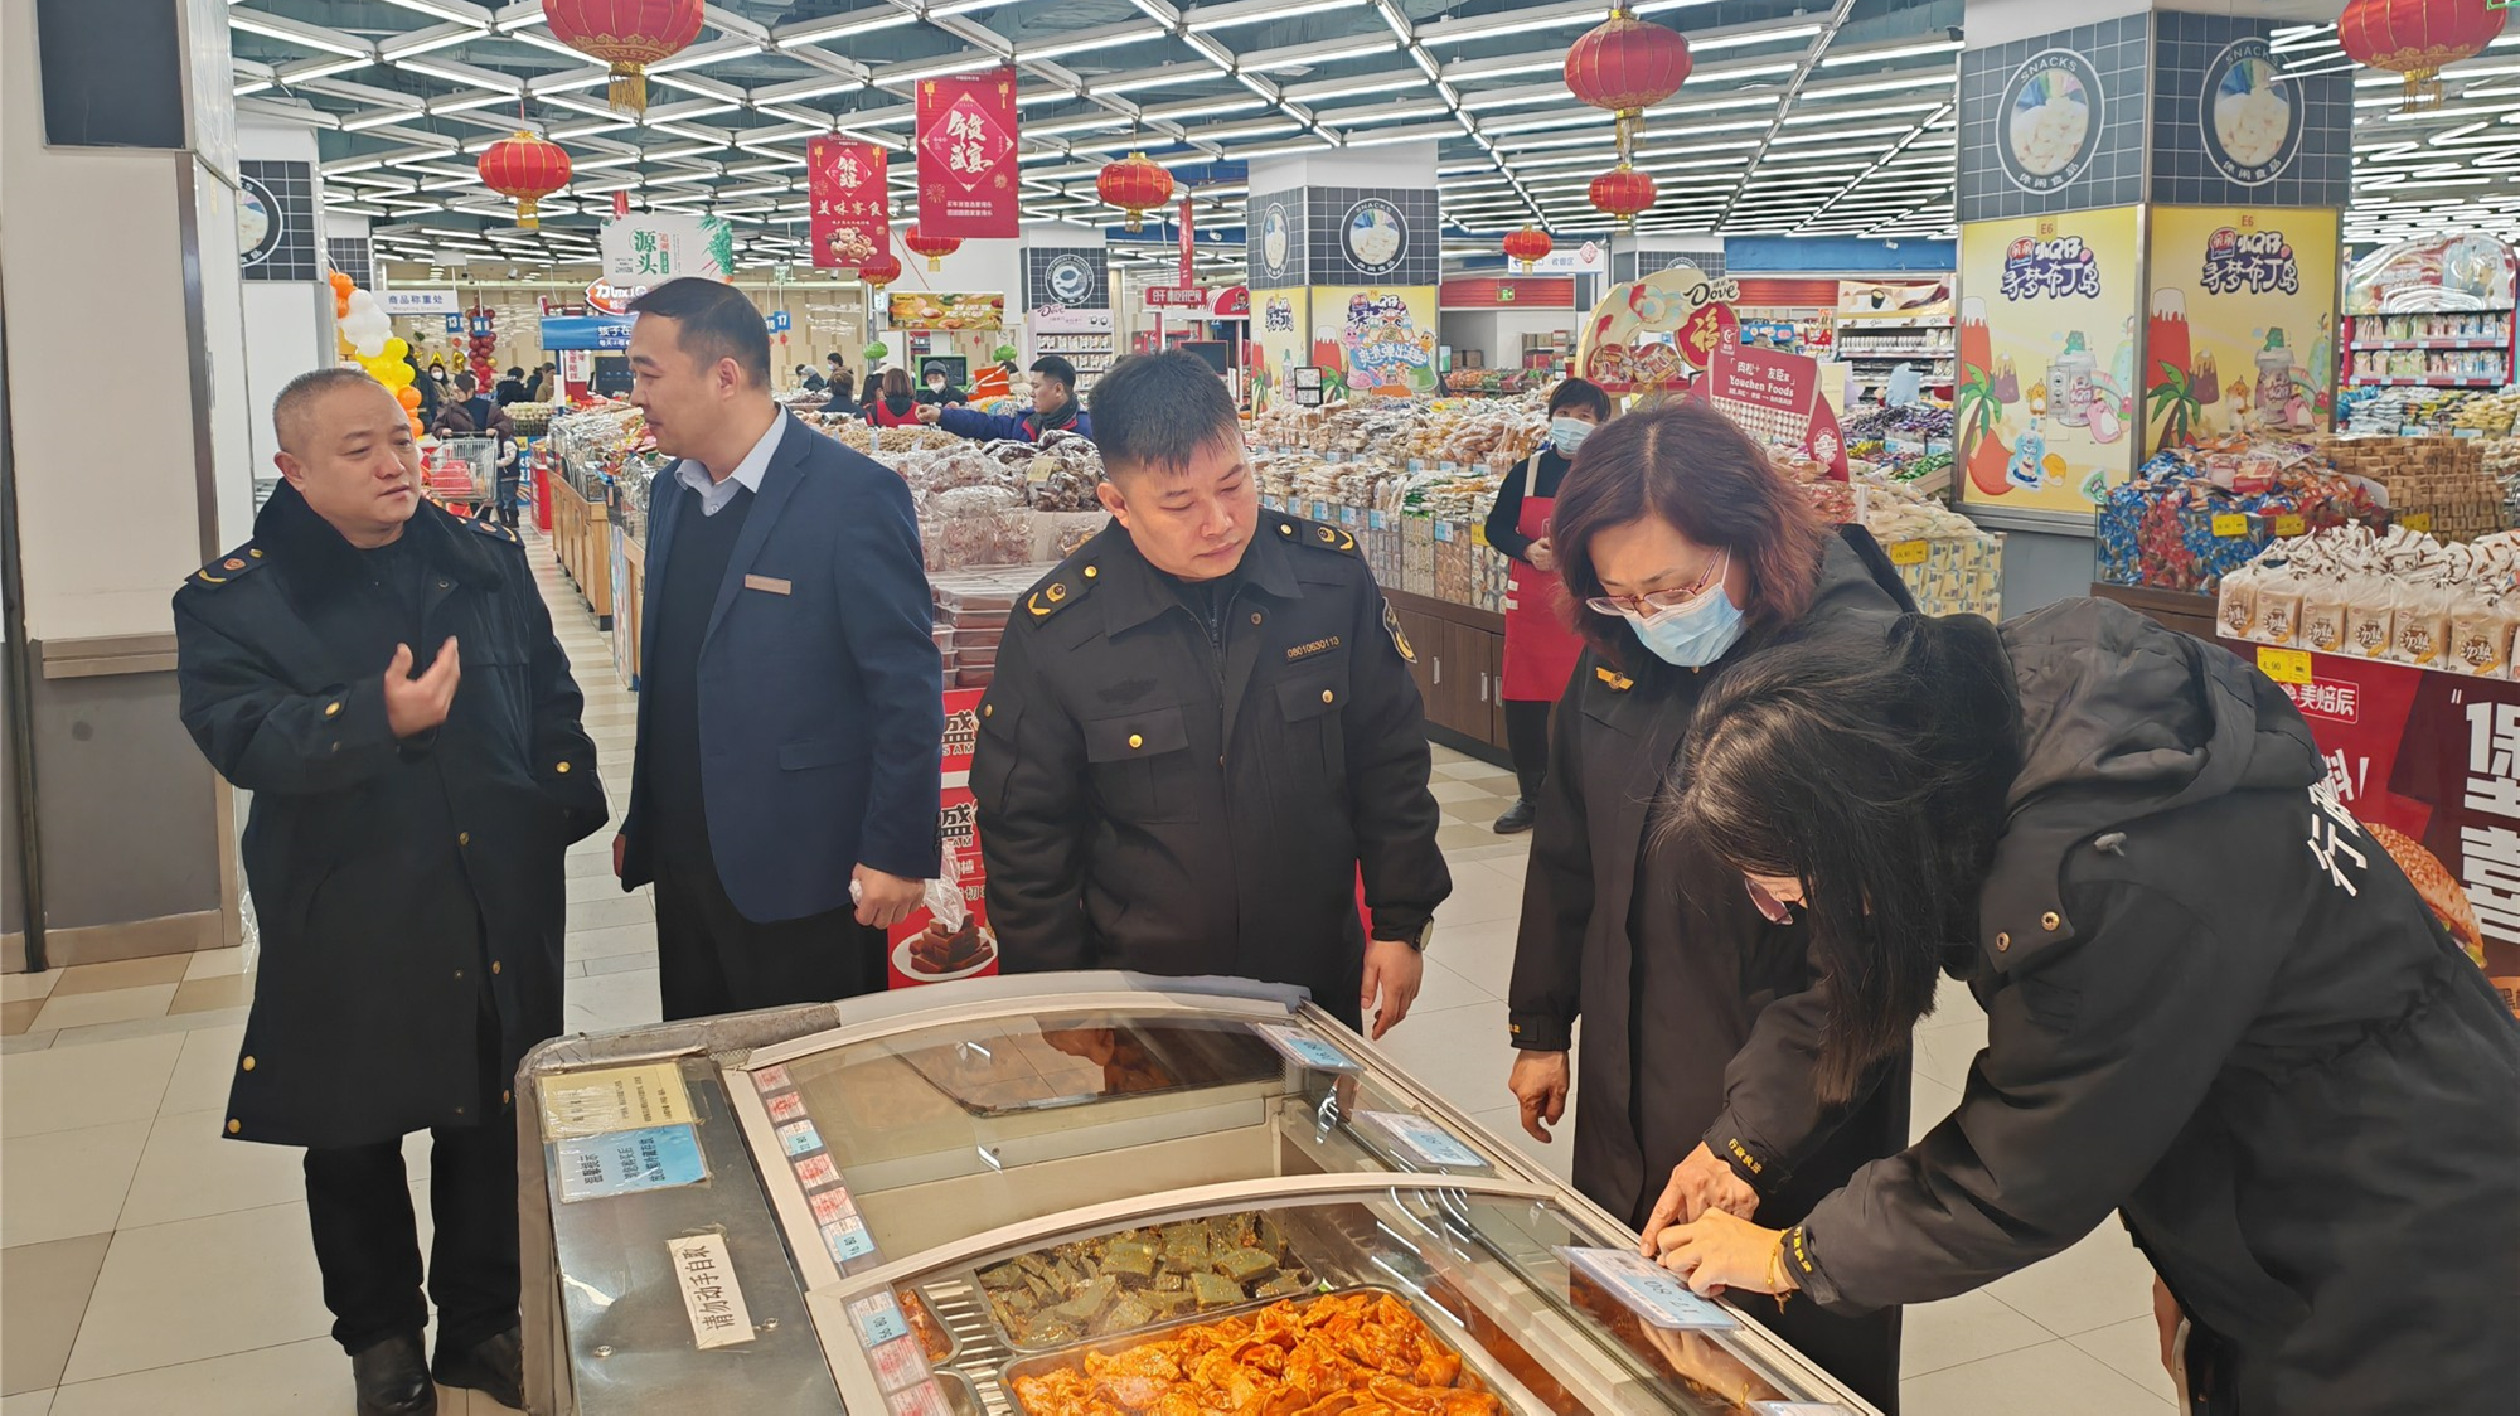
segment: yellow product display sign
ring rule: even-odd
[[[2396,524],[2410,530],[2429,533],[2432,529],[2433,519],[2429,513],[2409,513],[2396,518]]]
[[[539,1084],[544,1138],[553,1141],[688,1123],[693,1120],[691,1103],[677,1063],[663,1062],[636,1066],[575,1072],[544,1077]]]
[[[1887,550],[1893,565],[1910,566],[1925,564],[1929,558],[1930,548],[1927,542],[1920,540],[1910,540],[1893,544]]]
[[[2276,536],[2288,538],[2301,536],[2307,532],[2305,517],[2299,514],[2283,514],[2275,518],[2274,527]]]
[[[2312,656],[2309,651],[2260,645],[2257,650],[2257,664],[2263,674],[2279,684],[2306,685],[2312,682]]]
[[[2250,532],[2249,516],[2239,513],[2225,513],[2213,516],[2211,525],[2214,536],[2225,538],[2246,537]]]

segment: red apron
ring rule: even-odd
[[[1516,559],[1511,562],[1506,601],[1501,698],[1510,701],[1556,701],[1563,695],[1581,656],[1584,643],[1559,613],[1561,577]],[[1524,469],[1524,494],[1515,528],[1519,534],[1535,541],[1548,537],[1554,498],[1536,496],[1538,455],[1533,456]]]

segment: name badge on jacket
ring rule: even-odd
[[[780,595],[792,595],[792,586],[790,580],[750,574],[746,574],[742,582],[746,589],[763,591]]]

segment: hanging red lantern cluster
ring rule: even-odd
[[[1621,161],[1631,158],[1633,141],[1642,125],[1643,111],[1675,94],[1690,75],[1693,63],[1686,39],[1672,29],[1637,19],[1624,5],[1617,5],[1607,20],[1570,45],[1564,63],[1564,79],[1572,95],[1586,104],[1613,112]]]
[[[2507,12],[2488,0],[2351,0],[2338,23],[2337,40],[2348,55],[2360,64],[2403,74],[2406,111],[2438,106],[2442,99],[2439,69],[2480,53],[2503,32]]]
[[[942,258],[955,253],[961,245],[961,238],[929,235],[915,225],[902,239],[902,244],[913,253],[926,258],[930,272],[940,271]]]
[[[1509,258],[1520,262],[1524,273],[1528,274],[1537,262],[1549,255],[1553,248],[1553,243],[1549,235],[1533,226],[1528,225],[1504,237],[1502,243],[1503,253]]]
[[[858,268],[859,278],[875,290],[880,291],[901,277],[904,271],[903,262],[887,249],[861,262]]]
[[[1125,159],[1106,164],[1097,177],[1097,193],[1102,201],[1123,211],[1125,231],[1136,233],[1142,230],[1146,212],[1163,207],[1170,199],[1175,184],[1169,171],[1140,152],[1132,152]]]
[[[703,21],[703,0],[543,0],[543,14],[553,36],[569,47],[610,65],[609,103],[618,112],[643,113],[646,106],[646,67],[688,47],[697,37]]]
[[[1623,161],[1618,167],[1593,179],[1589,185],[1589,199],[1594,208],[1616,218],[1622,229],[1631,226],[1635,217],[1651,207],[1658,195],[1657,183],[1649,174],[1637,171]]]
[[[525,230],[538,230],[538,201],[566,187],[572,176],[571,160],[563,148],[528,130],[520,130],[488,148],[477,161],[477,171],[486,188],[516,200],[518,224]]]

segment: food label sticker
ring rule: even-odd
[[[783,1065],[775,1065],[758,1070],[752,1075],[757,1092],[764,1094],[790,1089],[793,1085],[787,1068]]]
[[[2432,531],[2433,519],[2429,513],[2409,513],[2397,518],[2397,524],[2413,531],[2428,532]]]
[[[563,1203],[696,1184],[708,1178],[694,1130],[689,1124],[565,1139],[558,1144],[556,1161]]]
[[[1270,1024],[1259,1026],[1258,1031],[1285,1056],[1301,1065],[1318,1070],[1338,1072],[1362,1071],[1361,1065],[1334,1045],[1291,1025]]]
[[[805,1119],[806,1107],[799,1093],[788,1091],[769,1096],[765,1101],[765,1107],[773,1121],[782,1124]]]
[[[953,1410],[937,1384],[932,1379],[920,1385],[894,1394],[889,1398],[888,1405],[891,1416],[954,1416]]]
[[[848,1311],[863,1348],[871,1352],[885,1344],[909,1335],[910,1330],[893,1297],[889,1292],[880,1292],[850,1304]]]
[[[1595,1280],[1648,1324],[1663,1329],[1730,1329],[1738,1326],[1738,1320],[1717,1304],[1692,1292],[1681,1278],[1628,1249],[1558,1247],[1555,1252],[1570,1265]]]
[[[869,1357],[880,1387],[886,1394],[899,1391],[930,1379],[931,1374],[919,1340],[914,1337],[904,1337],[872,1350]]]
[[[853,1215],[822,1226],[820,1232],[833,1261],[843,1266],[876,1253],[876,1247],[862,1220]]]
[[[1391,1136],[1400,1146],[1427,1164],[1448,1167],[1486,1167],[1486,1161],[1463,1142],[1435,1122],[1415,1114],[1365,1110],[1356,1114]]]
[[[680,1237],[667,1241],[670,1258],[697,1347],[704,1350],[750,1342],[756,1336],[722,1235],[713,1233]]]
[[[2221,538],[2236,538],[2248,536],[2250,532],[2249,516],[2242,513],[2226,513],[2215,515],[2212,519],[2211,528],[2214,535]]]
[[[688,1095],[677,1064],[668,1062],[547,1076],[539,1080],[544,1139],[553,1141],[685,1124],[694,1119]]]
[[[817,1154],[795,1161],[794,1172],[801,1186],[810,1190],[839,1183],[841,1178],[835,1164],[827,1154]]]
[[[2310,651],[2259,645],[2257,652],[2258,667],[2266,677],[2280,684],[2308,685],[2313,682],[2313,661]]]
[[[1889,549],[1889,555],[1894,565],[1905,566],[1921,565],[1927,562],[1930,554],[1929,544],[1922,540],[1911,540],[1895,543]]]
[[[785,1152],[792,1159],[810,1152],[824,1149],[818,1133],[810,1121],[796,1121],[777,1128],[776,1133]]]
[[[2306,519],[2303,515],[2295,513],[2276,516],[2274,524],[2275,534],[2280,537],[2298,537],[2306,533]]]
[[[853,1218],[858,1214],[846,1189],[831,1189],[817,1192],[809,1196],[809,1207],[817,1224],[829,1224],[845,1218]]]

